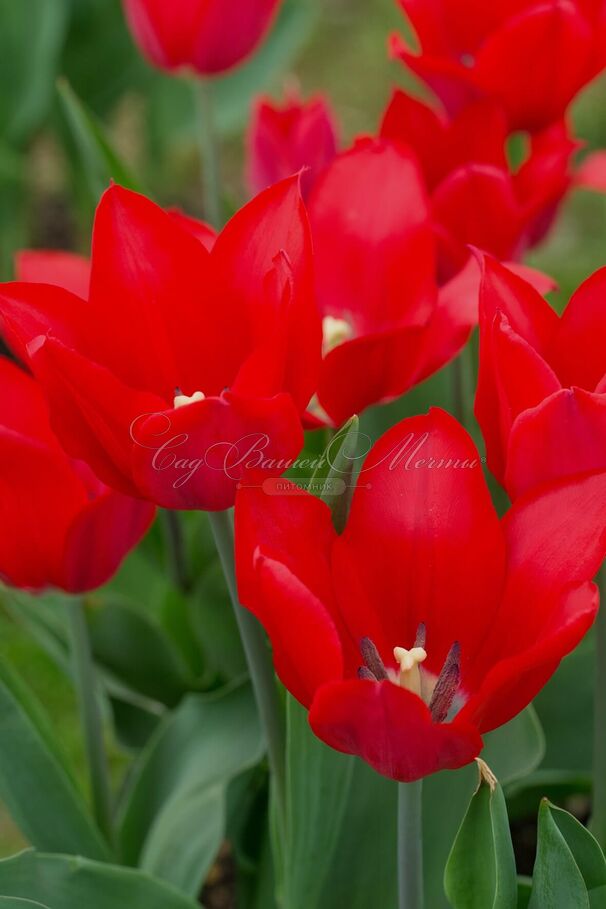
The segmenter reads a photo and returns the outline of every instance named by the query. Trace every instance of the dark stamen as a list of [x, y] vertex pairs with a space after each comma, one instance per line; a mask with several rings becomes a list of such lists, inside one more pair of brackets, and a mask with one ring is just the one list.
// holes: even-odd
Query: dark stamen
[[435, 687], [429, 706], [430, 711], [434, 722], [444, 722], [448, 715], [460, 683], [460, 644], [456, 641], [450, 649]]
[[375, 675], [366, 666], [362, 666], [357, 670], [358, 679], [365, 680], [374, 681], [374, 682], [378, 681]]
[[421, 622], [418, 626], [414, 643], [414, 647], [420, 647], [425, 648], [426, 644], [426, 628], [425, 623]]
[[376, 647], [370, 638], [366, 637], [360, 641], [360, 650], [365, 665], [374, 676], [377, 681], [388, 680], [388, 675], [382, 660]]
[[175, 397], [182, 396], [183, 394], [182, 389], [178, 386], [176, 386], [174, 391], [174, 395]]

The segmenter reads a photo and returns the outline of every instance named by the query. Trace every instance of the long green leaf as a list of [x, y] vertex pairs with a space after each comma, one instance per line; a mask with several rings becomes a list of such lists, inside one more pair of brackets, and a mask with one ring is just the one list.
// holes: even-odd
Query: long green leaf
[[480, 784], [471, 802], [452, 849], [445, 871], [445, 890], [453, 909], [517, 909], [517, 882], [515, 862], [505, 801], [500, 785], [484, 763], [480, 761]]
[[127, 864], [137, 864], [173, 883], [185, 892], [195, 896], [216, 854], [224, 833], [226, 788], [230, 780], [259, 761], [263, 753], [263, 742], [253, 696], [249, 685], [239, 685], [213, 696], [190, 695], [161, 726], [144, 751], [134, 771], [121, 813], [120, 834], [123, 857]]
[[42, 903], [15, 897], [6, 897], [0, 896], [0, 909], [50, 909], [50, 907]]
[[72, 856], [47, 854], [28, 851], [17, 856], [0, 862], [0, 892], [6, 896], [23, 898], [35, 901], [52, 901], [52, 909], [200, 909], [199, 904], [189, 899], [169, 885], [152, 877], [146, 873]]
[[94, 825], [83, 800], [61, 760], [60, 752], [49, 726], [28, 690], [8, 669], [6, 665], [0, 665], [0, 795], [16, 823], [27, 838], [37, 848], [83, 855], [100, 860], [109, 860], [109, 851], [100, 834]]

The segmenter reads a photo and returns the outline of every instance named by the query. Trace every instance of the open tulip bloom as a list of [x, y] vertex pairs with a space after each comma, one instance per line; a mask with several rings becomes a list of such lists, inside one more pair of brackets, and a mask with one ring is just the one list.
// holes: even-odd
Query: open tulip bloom
[[482, 751], [482, 735], [510, 720], [529, 703], [592, 624], [598, 605], [598, 591], [591, 581], [605, 553], [606, 473], [596, 473], [544, 487], [539, 494], [522, 497], [500, 521], [486, 487], [479, 455], [466, 431], [447, 413], [434, 409], [427, 415], [404, 420], [385, 434], [373, 447], [361, 469], [345, 530], [339, 537], [333, 528], [329, 508], [320, 500], [293, 487], [283, 496], [269, 496], [256, 487], [239, 491], [236, 508], [237, 563], [241, 600], [264, 624], [272, 640], [276, 669], [285, 686], [309, 711], [309, 721], [316, 735], [335, 749], [360, 756], [382, 774], [400, 781], [413, 781], [445, 768], [457, 768], [473, 760]]
[[[261, 194], [233, 218], [212, 245], [199, 223], [165, 212], [143, 197], [114, 186], [102, 198], [95, 222], [89, 292], [86, 299], [51, 284], [17, 282], [0, 287], [0, 314], [5, 338], [19, 357], [32, 368], [50, 400], [52, 425], [71, 456], [87, 462], [104, 482], [127, 495], [137, 496], [169, 508], [226, 509], [232, 505], [238, 483], [260, 471], [263, 476], [279, 475], [302, 448], [301, 416], [315, 389], [320, 360], [321, 324], [314, 297], [309, 227], [295, 177]], [[86, 282], [80, 270], [77, 275], [82, 294]]]
[[486, 444], [489, 467], [513, 499], [543, 482], [606, 466], [606, 321], [604, 309], [606, 290], [606, 269], [601, 269], [583, 283], [570, 300], [561, 318], [538, 292], [521, 278], [487, 256], [483, 262], [483, 276], [480, 295], [480, 362], [475, 410]]

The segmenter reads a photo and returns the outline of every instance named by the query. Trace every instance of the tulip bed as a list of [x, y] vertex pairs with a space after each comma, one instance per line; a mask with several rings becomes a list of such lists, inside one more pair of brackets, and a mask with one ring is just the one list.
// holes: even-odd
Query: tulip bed
[[0, 0], [0, 707], [0, 909], [606, 909], [606, 619], [599, 596], [606, 593], [606, 91], [606, 0], [142, 0]]

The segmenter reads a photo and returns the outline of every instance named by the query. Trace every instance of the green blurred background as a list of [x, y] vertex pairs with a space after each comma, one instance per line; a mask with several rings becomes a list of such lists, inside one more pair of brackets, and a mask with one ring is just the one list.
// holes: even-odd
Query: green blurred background
[[[76, 95], [97, 120], [136, 182], [161, 204], [179, 205], [191, 214], [201, 214], [201, 188], [191, 87], [184, 80], [168, 79], [148, 67], [138, 55], [125, 28], [119, 0], [0, 0], [0, 271], [4, 280], [11, 277], [14, 250], [23, 247], [69, 248], [87, 253], [96, 196], [105, 179], [74, 129], [73, 111], [57, 93], [57, 77], [65, 77]], [[329, 96], [339, 118], [344, 144], [359, 132], [374, 131], [394, 84], [411, 85], [401, 67], [386, 56], [387, 33], [404, 25], [394, 0], [287, 0], [277, 30], [256, 60], [217, 85], [217, 115], [222, 134], [222, 165], [227, 205], [233, 209], [246, 199], [242, 181], [245, 130], [251, 95], [262, 90], [279, 96], [286, 79], [298, 78], [305, 95], [320, 90]], [[530, 257], [530, 263], [553, 275], [562, 288], [555, 302], [558, 307], [585, 276], [606, 262], [606, 198], [583, 191], [567, 201], [556, 229], [545, 245]], [[71, 685], [45, 650], [2, 608], [0, 615], [0, 655], [20, 671], [48, 709], [71, 762], [83, 778], [84, 763]], [[539, 699], [539, 713], [549, 725], [546, 772], [563, 759], [549, 751], [573, 741], [577, 750], [566, 757], [566, 769], [586, 772], [591, 746], [583, 719], [590, 716], [590, 642], [561, 669], [558, 682]], [[593, 84], [574, 108], [576, 131], [591, 149], [606, 145], [606, 82]], [[448, 404], [447, 373], [398, 404], [369, 417], [366, 425], [375, 431], [402, 414], [425, 408], [430, 402]], [[12, 853], [23, 843], [5, 812], [0, 812], [0, 856]], [[579, 725], [576, 736], [558, 726], [565, 706]], [[122, 755], [114, 748], [116, 768], [122, 767]], [[569, 704], [563, 705], [562, 691], [569, 692]], [[146, 545], [153, 552], [156, 536]], [[128, 565], [117, 586], [129, 575]]]

